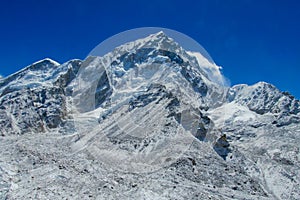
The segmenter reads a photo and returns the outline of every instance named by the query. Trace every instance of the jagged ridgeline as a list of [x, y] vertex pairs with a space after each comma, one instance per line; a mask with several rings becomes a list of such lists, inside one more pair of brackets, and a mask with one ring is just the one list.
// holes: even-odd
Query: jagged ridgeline
[[226, 82], [218, 66], [205, 53], [187, 49], [165, 31], [160, 31], [115, 47], [99, 56], [90, 56], [83, 60], [73, 60], [60, 64], [50, 59], [45, 59], [32, 64], [22, 70], [0, 80], [0, 131], [1, 135], [0, 178], [0, 199], [59, 199], [63, 198], [106, 199], [300, 199], [299, 149], [300, 137], [300, 114], [299, 101], [287, 92], [282, 92], [269, 83], [261, 82], [250, 86], [243, 84], [230, 87]]

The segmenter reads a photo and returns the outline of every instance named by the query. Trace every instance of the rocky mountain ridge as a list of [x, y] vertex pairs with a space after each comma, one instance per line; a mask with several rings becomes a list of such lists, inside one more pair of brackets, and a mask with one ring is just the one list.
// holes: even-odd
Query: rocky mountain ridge
[[300, 195], [299, 185], [300, 179], [299, 168], [300, 114], [299, 101], [288, 93], [279, 91], [275, 86], [262, 82], [250, 86], [243, 84], [230, 87], [214, 79], [209, 69], [218, 70], [215, 64], [210, 62], [204, 57], [196, 57], [162, 32], [125, 44], [102, 57], [89, 57], [84, 60], [72, 60], [63, 64], [47, 59], [35, 63], [10, 76], [0, 79], [0, 129], [2, 150], [0, 164], [0, 199], [38, 198], [133, 199], [298, 199]]

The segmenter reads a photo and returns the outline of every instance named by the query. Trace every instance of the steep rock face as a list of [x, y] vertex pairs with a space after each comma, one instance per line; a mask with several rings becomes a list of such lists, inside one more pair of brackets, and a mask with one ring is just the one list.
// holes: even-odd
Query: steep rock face
[[[186, 51], [177, 43], [162, 32], [161, 32], [142, 39], [126, 44], [116, 48], [113, 52], [109, 53], [102, 58], [98, 59], [97, 63], [103, 63], [110, 79], [112, 85], [117, 86], [122, 83], [126, 85], [131, 84], [130, 87], [144, 86], [143, 82], [147, 83], [151, 81], [157, 82], [161, 81], [168, 87], [172, 87], [169, 85], [176, 85], [180, 80], [186, 82], [194, 90], [189, 93], [196, 93], [197, 97], [201, 102], [202, 107], [210, 107], [223, 101], [224, 88], [209, 79], [208, 75], [200, 65], [197, 59]], [[174, 73], [175, 79], [169, 75], [168, 80], [165, 80], [166, 73]], [[134, 86], [133, 83], [128, 83], [131, 78], [137, 81]], [[159, 80], [155, 76], [159, 77], [164, 80]], [[134, 76], [129, 78], [128, 74]], [[141, 80], [138, 80], [138, 75]], [[158, 75], [160, 72], [162, 75]], [[131, 73], [134, 71], [135, 74]]]
[[[165, 35], [159, 33], [140, 40], [126, 44], [117, 48], [112, 52], [102, 57], [89, 57], [83, 62], [78, 74], [78, 82], [73, 84], [73, 94], [75, 110], [81, 117], [94, 124], [94, 120], [87, 117], [98, 111], [99, 128], [95, 129], [88, 129], [93, 126], [85, 126], [79, 134], [79, 138], [72, 147], [72, 149], [96, 149], [101, 152], [102, 159], [110, 157], [110, 165], [119, 167], [126, 171], [129, 166], [138, 171], [152, 171], [158, 167], [165, 166], [173, 161], [188, 148], [190, 143], [196, 138], [202, 141], [213, 142], [213, 136], [206, 140], [208, 131], [211, 127], [211, 122], [204, 112], [206, 108], [212, 106], [221, 101], [217, 96], [222, 96], [224, 89], [217, 84], [208, 79], [207, 75], [201, 68], [195, 58], [186, 53], [179, 45]], [[162, 153], [159, 157], [157, 152]], [[128, 158], [128, 154], [133, 156]]]
[[4, 79], [0, 83], [1, 86], [0, 91], [0, 116], [0, 130], [2, 135], [13, 134], [22, 134], [30, 132], [37, 133], [46, 131], [50, 129], [56, 128], [63, 124], [68, 115], [66, 103], [66, 93], [65, 88], [75, 77], [80, 65], [80, 61], [78, 60], [71, 61], [60, 66], [56, 62], [49, 59], [46, 59], [39, 62], [35, 63], [24, 69]]
[[2, 97], [0, 102], [1, 106], [1, 133], [5, 135], [8, 134], [23, 134], [29, 132], [45, 132], [47, 128], [55, 128], [59, 126], [64, 118], [66, 118], [67, 113], [66, 112], [65, 98], [63, 89], [59, 88], [40, 88], [32, 90], [30, 89], [25, 89], [9, 93]]

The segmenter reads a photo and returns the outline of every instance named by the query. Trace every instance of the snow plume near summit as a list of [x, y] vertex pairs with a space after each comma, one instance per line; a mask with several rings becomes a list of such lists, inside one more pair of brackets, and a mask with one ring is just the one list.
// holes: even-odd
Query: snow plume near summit
[[216, 64], [211, 62], [204, 56], [200, 53], [199, 52], [187, 51], [187, 53], [191, 56], [195, 57], [200, 67], [205, 71], [208, 76], [209, 79], [214, 82], [220, 85], [226, 86], [230, 86], [230, 81], [221, 73], [222, 67], [217, 65]]

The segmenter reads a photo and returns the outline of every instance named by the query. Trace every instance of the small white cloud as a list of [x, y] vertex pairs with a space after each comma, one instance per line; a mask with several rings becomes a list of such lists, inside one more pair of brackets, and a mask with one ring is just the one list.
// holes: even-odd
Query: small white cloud
[[210, 80], [218, 84], [226, 86], [229, 86], [229, 80], [225, 78], [221, 72], [222, 68], [222, 67], [217, 65], [214, 63], [212, 63], [207, 59], [200, 53], [196, 52], [188, 52], [190, 55], [196, 57], [197, 61], [201, 68], [205, 71], [208, 76]]
[[4, 78], [3, 77], [0, 73], [0, 79]]

